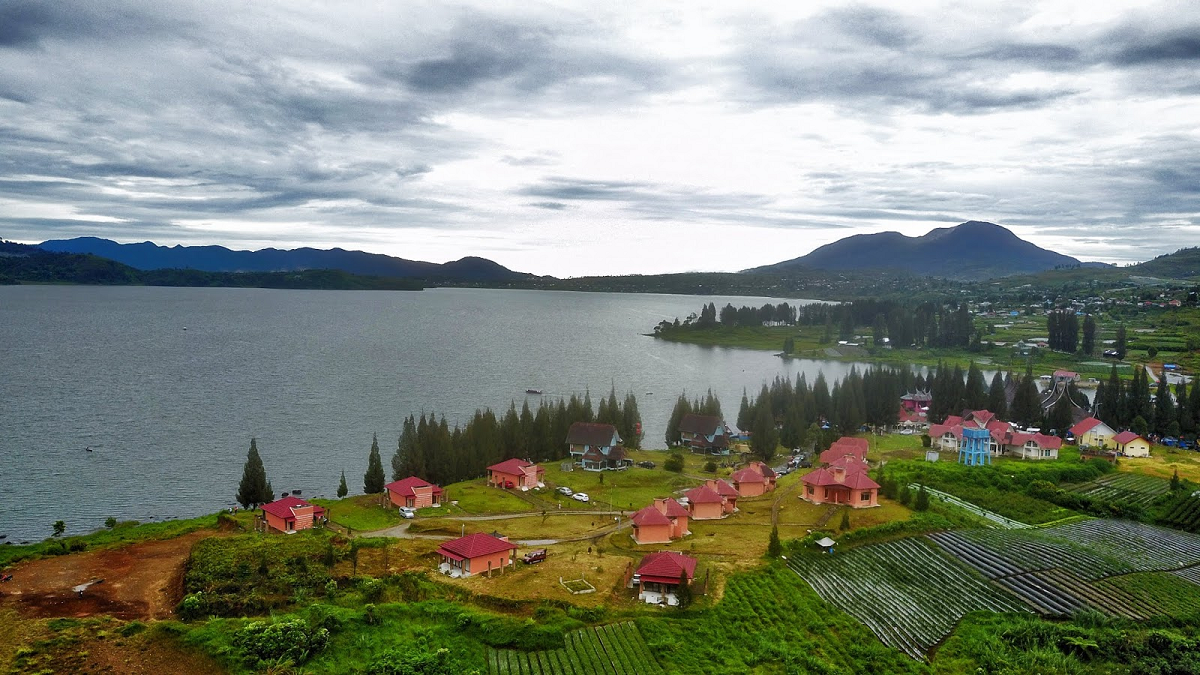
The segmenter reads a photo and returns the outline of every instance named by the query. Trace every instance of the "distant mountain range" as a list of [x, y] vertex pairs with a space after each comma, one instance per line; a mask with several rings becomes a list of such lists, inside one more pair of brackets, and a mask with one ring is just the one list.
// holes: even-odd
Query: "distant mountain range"
[[978, 280], [1034, 272], [1063, 267], [1094, 266], [1108, 266], [1097, 263], [1081, 263], [1078, 259], [1041, 248], [1020, 238], [1004, 227], [989, 222], [969, 221], [953, 227], [935, 229], [922, 236], [911, 237], [895, 232], [888, 232], [851, 236], [821, 247], [802, 257], [744, 271], [757, 274], [789, 274], [809, 269], [826, 270], [897, 270], [917, 275], [963, 280]]
[[150, 242], [123, 244], [91, 236], [64, 240], [50, 240], [38, 245], [45, 251], [96, 255], [119, 262], [139, 270], [190, 269], [212, 272], [279, 272], [328, 269], [366, 276], [476, 282], [506, 282], [530, 279], [534, 275], [512, 271], [491, 260], [475, 257], [467, 257], [442, 264], [410, 260], [379, 254], [339, 249], [326, 250], [310, 248], [283, 250], [271, 248], [255, 251], [233, 250], [220, 246], [160, 246]]

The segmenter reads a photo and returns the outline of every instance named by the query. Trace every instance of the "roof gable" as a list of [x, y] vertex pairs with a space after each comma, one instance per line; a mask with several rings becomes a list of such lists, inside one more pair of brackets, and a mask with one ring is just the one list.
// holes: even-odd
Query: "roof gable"
[[493, 554], [508, 550], [516, 550], [517, 546], [509, 542], [485, 533], [475, 533], [461, 538], [443, 543], [439, 548], [469, 559]]
[[1078, 436], [1085, 434], [1099, 426], [1104, 425], [1102, 421], [1094, 417], [1088, 417], [1071, 427], [1070, 432], [1075, 435]]
[[441, 488], [430, 483], [420, 478], [414, 476], [405, 478], [385, 485], [385, 489], [391, 492], [404, 496], [415, 496], [414, 488], [432, 488], [432, 494], [440, 494], [443, 492]]
[[1116, 444], [1124, 445], [1141, 438], [1139, 435], [1131, 431], [1123, 431], [1112, 438]]
[[566, 443], [573, 445], [583, 445], [601, 447], [613, 446], [622, 442], [615, 427], [610, 424], [574, 422], [569, 429]]
[[644, 526], [663, 525], [670, 525], [671, 522], [668, 516], [659, 511], [653, 504], [637, 511], [631, 518], [634, 525], [640, 527]]
[[644, 580], [647, 576], [678, 581], [685, 570], [688, 578], [693, 580], [697, 559], [672, 551], [664, 551], [648, 554], [643, 557], [635, 572]]
[[288, 518], [294, 515], [292, 509], [313, 506], [302, 499], [292, 496], [288, 496], [267, 504], [262, 505], [260, 508], [265, 512], [280, 518]]
[[488, 467], [489, 470], [512, 474], [519, 474], [523, 473], [525, 468], [533, 465], [532, 463], [518, 458], [512, 458]]
[[684, 492], [690, 503], [720, 503], [723, 501], [720, 495], [710, 487], [703, 485]]
[[693, 433], [705, 436], [713, 436], [719, 432], [723, 432], [723, 422], [719, 417], [713, 416], [708, 416], [689, 413], [684, 416], [680, 421], [679, 426], [679, 431], [683, 433]]

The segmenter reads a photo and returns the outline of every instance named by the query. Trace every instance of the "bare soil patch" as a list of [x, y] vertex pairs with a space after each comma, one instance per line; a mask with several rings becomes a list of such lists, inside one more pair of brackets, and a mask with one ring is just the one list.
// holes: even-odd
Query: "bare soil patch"
[[[17, 608], [23, 615], [37, 618], [109, 615], [123, 619], [167, 619], [182, 596], [182, 580], [185, 563], [195, 542], [216, 533], [207, 529], [169, 540], [142, 542], [121, 548], [86, 552], [36, 560], [22, 564], [12, 571], [13, 579], [0, 586], [0, 602]], [[104, 579], [80, 594], [71, 589], [76, 586], [97, 579]]]

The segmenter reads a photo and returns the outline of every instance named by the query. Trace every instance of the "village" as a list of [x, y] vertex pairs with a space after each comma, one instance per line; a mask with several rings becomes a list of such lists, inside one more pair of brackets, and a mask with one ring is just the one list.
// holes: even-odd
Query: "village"
[[[38, 617], [111, 616], [120, 621], [184, 619], [203, 632], [203, 617], [260, 615], [265, 611], [299, 611], [322, 596], [342, 612], [373, 612], [374, 603], [442, 597], [519, 616], [555, 609], [575, 632], [562, 649], [550, 637], [544, 652], [484, 640], [487, 673], [574, 672], [567, 659], [592, 659], [615, 673], [651, 672], [674, 657], [629, 620], [637, 617], [714, 616], [749, 591], [745, 579], [786, 572], [791, 594], [819, 613], [846, 612], [887, 646], [920, 661], [971, 610], [1032, 611], [1052, 618], [1083, 602], [1120, 615], [1119, 602], [1148, 607], [1126, 588], [1107, 599], [1092, 587], [1056, 581], [1054, 589], [1016, 584], [1020, 574], [980, 585], [969, 568], [990, 576], [1014, 545], [961, 538], [994, 527], [1015, 537], [1073, 537], [1089, 547], [1114, 535], [1086, 529], [1109, 504], [1164, 504], [1161, 509], [1191, 513], [1186, 486], [1200, 484], [1200, 464], [1190, 452], [1108, 425], [1075, 405], [1070, 430], [1056, 434], [1021, 427], [986, 409], [968, 410], [930, 424], [931, 392], [918, 388], [898, 397], [895, 424], [786, 450], [767, 463], [752, 454], [749, 435], [719, 416], [689, 413], [679, 421], [679, 444], [668, 451], [628, 449], [614, 424], [575, 421], [563, 441], [562, 459], [534, 463], [517, 456], [489, 465], [485, 476], [442, 486], [415, 475], [394, 475], [380, 493], [327, 499], [290, 494], [253, 508], [197, 520], [133, 543], [9, 562], [0, 607], [23, 627]], [[1153, 528], [1129, 535], [1178, 550], [1170, 565], [1200, 565], [1200, 537]], [[935, 556], [952, 576], [939, 586], [896, 580], [912, 557]], [[1078, 374], [1059, 370], [1037, 401], [1046, 411], [1057, 405]], [[877, 598], [845, 594], [855, 575], [875, 578]], [[603, 645], [621, 640], [642, 660], [623, 663]], [[18, 664], [66, 658], [48, 646]], [[103, 535], [128, 536], [149, 526], [117, 527]], [[913, 608], [877, 614], [892, 602], [911, 602]], [[1193, 531], [1200, 526], [1178, 514], [1176, 528]], [[944, 613], [950, 623], [928, 624], [929, 613]], [[187, 651], [189, 668], [210, 658]], [[82, 537], [46, 542], [73, 548]], [[160, 562], [140, 570], [136, 561], [148, 557]], [[567, 617], [609, 617], [594, 628], [593, 621]]]

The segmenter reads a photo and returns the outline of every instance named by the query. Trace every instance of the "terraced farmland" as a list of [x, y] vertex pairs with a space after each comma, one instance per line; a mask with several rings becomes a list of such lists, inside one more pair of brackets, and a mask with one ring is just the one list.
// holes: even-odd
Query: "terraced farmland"
[[1122, 472], [1118, 472], [1103, 476], [1093, 481], [1073, 486], [1067, 489], [1073, 492], [1095, 498], [1113, 502], [1123, 502], [1141, 505], [1149, 504], [1170, 491], [1169, 481], [1158, 477]]
[[636, 626], [630, 622], [588, 628], [565, 634], [566, 646], [562, 649], [528, 652], [516, 650], [488, 650], [488, 675], [634, 675], [663, 673], [662, 669], [654, 659]]
[[1163, 518], [1163, 522], [1192, 533], [1200, 532], [1200, 498], [1190, 496], [1178, 500]]
[[996, 583], [1017, 595], [1040, 613], [1048, 615], [1065, 615], [1087, 607], [1140, 621], [1163, 612], [1156, 605], [1123, 591], [1120, 584], [1098, 583], [1102, 579], [1136, 572], [1165, 571], [1200, 563], [1200, 537], [1129, 521], [1109, 520], [1088, 520], [1050, 528], [1018, 531], [980, 530], [935, 533], [927, 536], [948, 552]]
[[861, 547], [844, 553], [813, 560], [791, 561], [791, 566], [823, 598], [860, 620], [886, 644], [921, 660], [930, 648], [951, 632], [961, 617], [971, 611], [986, 610], [1000, 612], [1029, 610], [1024, 605], [944, 555], [923, 538], [912, 538]]

